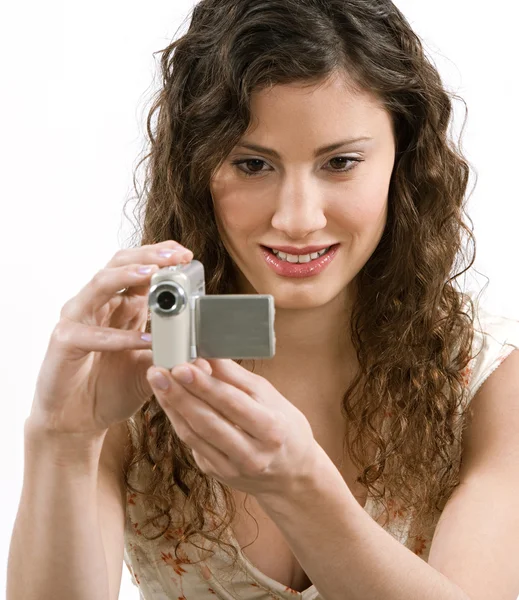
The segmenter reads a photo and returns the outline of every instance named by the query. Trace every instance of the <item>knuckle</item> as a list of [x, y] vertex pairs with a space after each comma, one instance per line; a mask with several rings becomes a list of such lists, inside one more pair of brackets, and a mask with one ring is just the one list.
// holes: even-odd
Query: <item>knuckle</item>
[[284, 444], [287, 438], [287, 432], [290, 428], [290, 423], [285, 414], [278, 415], [274, 418], [273, 416], [269, 430], [272, 434], [274, 442], [279, 445]]
[[205, 474], [211, 477], [217, 476], [218, 475], [217, 471], [213, 468], [209, 467], [211, 466], [207, 464], [202, 468], [203, 467], [199, 467]]
[[196, 380], [197, 378], [196, 384], [198, 389], [203, 393], [209, 393], [212, 391], [213, 387], [210, 381], [209, 381], [204, 377], [197, 377]]
[[285, 437], [281, 429], [277, 425], [273, 425], [273, 426], [269, 428], [267, 433], [268, 437], [268, 443], [275, 448], [279, 448], [282, 447], [285, 439]]
[[266, 384], [260, 382], [258, 385], [249, 386], [249, 393], [252, 398], [259, 404], [265, 406], [266, 402], [265, 403], [265, 398], [267, 398], [271, 395], [271, 391]]
[[243, 464], [243, 468], [248, 475], [252, 477], [260, 476], [267, 471], [268, 467], [268, 462], [263, 458], [258, 456], [254, 458], [247, 457]]
[[203, 421], [203, 426], [199, 427], [199, 432], [201, 436], [208, 440], [212, 440], [217, 433], [218, 433], [219, 429], [218, 424], [215, 418], [210, 418]]
[[91, 283], [94, 287], [101, 287], [106, 277], [106, 271], [107, 270], [103, 269], [97, 272], [96, 272], [92, 278]]
[[127, 254], [127, 250], [125, 249], [119, 249], [113, 256], [113, 261], [120, 261], [124, 260]]
[[277, 448], [281, 447], [284, 443], [286, 438], [287, 424], [283, 416], [278, 413], [275, 415], [268, 415], [267, 422], [264, 431], [264, 436], [263, 438], [267, 444], [272, 447]]
[[197, 436], [193, 430], [188, 426], [181, 425], [178, 430], [179, 437], [188, 445], [193, 445], [191, 444], [197, 440]]
[[158, 251], [162, 249], [181, 249], [182, 247], [180, 243], [174, 240], [170, 239], [171, 240], [165, 240], [154, 245], [149, 247], [150, 248], [156, 250], [154, 251]]
[[62, 307], [59, 314], [60, 320], [68, 316], [70, 313], [72, 305], [73, 299], [69, 299]]
[[253, 382], [251, 388], [254, 393], [259, 396], [268, 394], [272, 392], [272, 386], [270, 382], [260, 375], [254, 374], [252, 380]]
[[257, 374], [258, 373], [249, 372], [248, 375], [255, 386], [260, 387], [264, 386], [266, 381], [263, 377]]
[[98, 329], [94, 329], [92, 332], [94, 338], [99, 341], [102, 342], [107, 342], [110, 338], [112, 334], [108, 331]]
[[60, 346], [65, 346], [69, 344], [72, 338], [73, 334], [71, 329], [70, 322], [61, 319], [54, 328], [51, 334], [51, 342]]
[[226, 399], [226, 403], [230, 414], [237, 418], [245, 416], [246, 417], [248, 413], [244, 408], [243, 402], [238, 401], [237, 399], [229, 395]]

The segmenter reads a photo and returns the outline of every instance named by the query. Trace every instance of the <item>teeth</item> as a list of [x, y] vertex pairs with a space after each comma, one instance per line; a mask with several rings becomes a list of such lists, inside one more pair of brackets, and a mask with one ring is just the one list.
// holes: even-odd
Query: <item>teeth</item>
[[292, 263], [307, 263], [321, 256], [327, 252], [330, 247], [322, 250], [314, 253], [303, 255], [293, 255], [272, 249], [272, 251], [280, 260]]

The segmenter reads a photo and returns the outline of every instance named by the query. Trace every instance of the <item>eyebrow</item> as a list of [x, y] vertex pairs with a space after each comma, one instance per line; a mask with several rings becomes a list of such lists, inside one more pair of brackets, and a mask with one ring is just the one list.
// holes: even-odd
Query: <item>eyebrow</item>
[[[314, 155], [315, 158], [332, 151], [343, 146], [348, 145], [362, 141], [372, 141], [374, 138], [367, 136], [362, 136], [364, 137], [351, 138], [334, 143], [333, 144], [321, 147], [315, 150]], [[241, 142], [235, 147], [240, 148], [246, 148], [261, 153], [270, 155], [278, 159], [282, 159], [279, 153], [272, 149], [255, 144], [245, 142]]]

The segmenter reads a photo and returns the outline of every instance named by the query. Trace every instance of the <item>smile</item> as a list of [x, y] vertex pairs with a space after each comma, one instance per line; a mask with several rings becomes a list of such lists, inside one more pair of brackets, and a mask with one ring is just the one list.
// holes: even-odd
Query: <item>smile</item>
[[307, 263], [318, 258], [328, 252], [331, 246], [320, 251], [309, 254], [299, 255], [290, 254], [269, 248], [273, 254], [279, 258], [280, 260], [285, 261], [292, 263]]
[[317, 252], [305, 255], [293, 255], [273, 250], [265, 246], [261, 246], [262, 255], [268, 266], [277, 274], [284, 277], [299, 278], [304, 278], [318, 275], [325, 270], [335, 257], [339, 250], [340, 244], [336, 244]]

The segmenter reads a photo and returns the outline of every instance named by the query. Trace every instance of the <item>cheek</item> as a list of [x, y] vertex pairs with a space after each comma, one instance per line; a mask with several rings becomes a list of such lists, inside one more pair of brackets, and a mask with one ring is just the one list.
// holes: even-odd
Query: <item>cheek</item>
[[252, 231], [260, 227], [263, 220], [266, 216], [262, 203], [250, 198], [244, 198], [243, 195], [229, 195], [220, 201], [215, 201], [215, 213], [219, 221], [228, 234], [235, 233], [244, 233]]
[[233, 176], [229, 168], [224, 165], [216, 174], [213, 178], [210, 185], [213, 204], [216, 220], [222, 236], [225, 237], [247, 230], [257, 221], [259, 212], [254, 208], [262, 205], [254, 201], [249, 197], [246, 190], [242, 188]]
[[388, 191], [387, 186], [377, 185], [376, 182], [367, 182], [367, 181], [351, 187], [343, 193], [341, 198], [334, 203], [335, 208], [334, 215], [337, 220], [340, 220], [345, 227], [353, 231], [361, 232], [367, 230], [378, 230], [381, 225], [385, 224], [387, 213]]
[[388, 177], [377, 176], [372, 172], [352, 182], [348, 189], [343, 190], [342, 197], [335, 202], [336, 211], [339, 211], [342, 215], [343, 222], [348, 223], [355, 230], [360, 231], [368, 229], [377, 229], [386, 222], [389, 185]]

